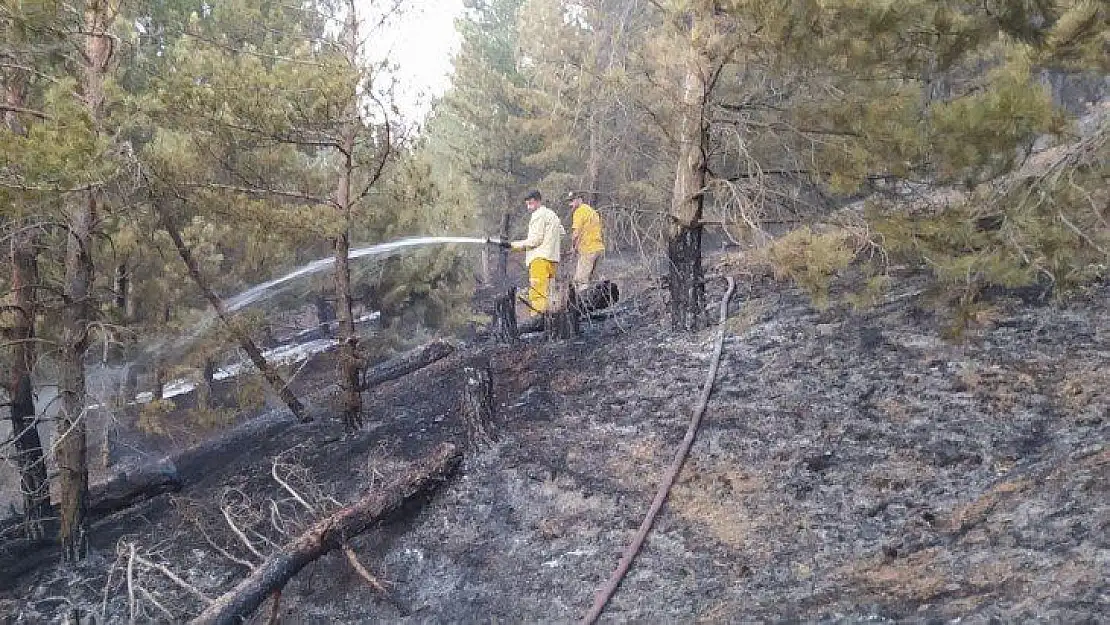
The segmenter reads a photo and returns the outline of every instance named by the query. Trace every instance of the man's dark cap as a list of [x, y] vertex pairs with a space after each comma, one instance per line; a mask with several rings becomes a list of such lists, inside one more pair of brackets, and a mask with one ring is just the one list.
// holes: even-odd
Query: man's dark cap
[[525, 197], [525, 201], [531, 200], [542, 201], [542, 197], [541, 193], [537, 190], [531, 190]]
[[578, 199], [580, 200], [584, 199], [583, 195], [584, 194], [580, 191], [571, 190], [566, 194], [565, 201], [569, 202]]

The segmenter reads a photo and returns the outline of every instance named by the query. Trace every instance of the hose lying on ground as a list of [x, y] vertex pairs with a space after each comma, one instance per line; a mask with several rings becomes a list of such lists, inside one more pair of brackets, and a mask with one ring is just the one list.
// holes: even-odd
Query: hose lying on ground
[[582, 625], [592, 625], [602, 613], [607, 603], [614, 593], [637, 555], [680, 470], [690, 450], [709, 400], [721, 359], [729, 301], [735, 288], [734, 280], [730, 277], [727, 281], [727, 289], [720, 305], [720, 314], [714, 351], [707, 376], [697, 403], [694, 408], [690, 424], [679, 448], [637, 533], [625, 550], [618, 565], [606, 583], [596, 594], [594, 603], [590, 611], [581, 621]]

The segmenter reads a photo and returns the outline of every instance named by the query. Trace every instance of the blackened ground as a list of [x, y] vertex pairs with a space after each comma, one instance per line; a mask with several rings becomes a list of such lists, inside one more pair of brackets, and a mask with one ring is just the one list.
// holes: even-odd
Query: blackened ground
[[[602, 619], [608, 622], [1083, 622], [1110, 620], [1110, 303], [1110, 287], [1100, 286], [1064, 305], [1034, 307], [999, 301], [961, 343], [941, 341], [941, 323], [920, 309], [912, 285], [869, 313], [812, 310], [806, 299], [784, 285], [757, 283], [742, 287], [732, 306], [720, 377], [691, 457], [640, 557]], [[356, 436], [342, 436], [335, 420], [291, 426], [219, 467], [183, 492], [109, 519], [96, 528], [94, 557], [77, 569], [41, 568], [0, 597], [0, 612], [14, 622], [60, 621], [72, 605], [112, 622], [126, 621], [131, 610], [118, 565], [111, 584], [104, 583], [122, 537], [211, 597], [229, 588], [246, 570], [213, 550], [197, 530], [197, 518], [234, 557], [251, 559], [214, 512], [240, 495], [280, 500], [285, 496], [270, 475], [272, 456], [284, 450], [314, 475], [321, 491], [343, 502], [381, 484], [398, 467], [445, 439], [462, 439], [457, 413], [461, 362], [480, 352], [492, 357], [501, 439], [489, 449], [468, 454], [463, 470], [428, 502], [410, 508], [351, 543], [368, 569], [390, 584], [393, 601], [381, 601], [338, 555], [326, 557], [302, 573], [282, 595], [286, 622], [572, 622], [583, 615], [639, 523], [683, 432], [712, 350], [713, 329], [688, 337], [668, 332], [659, 291], [644, 290], [618, 316], [588, 328], [580, 341], [472, 349], [368, 394], [369, 428]], [[199, 612], [201, 602], [159, 574], [145, 572], [143, 588], [182, 619]], [[140, 619], [168, 620], [140, 593], [136, 601]], [[326, 412], [328, 388], [315, 398], [318, 412]]]

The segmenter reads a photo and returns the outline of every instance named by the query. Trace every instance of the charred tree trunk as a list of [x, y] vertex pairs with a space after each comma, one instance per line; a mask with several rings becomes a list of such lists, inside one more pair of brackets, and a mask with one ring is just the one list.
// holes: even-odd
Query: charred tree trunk
[[495, 308], [494, 317], [494, 335], [497, 341], [512, 343], [519, 339], [519, 332], [516, 314], [516, 287], [508, 286], [504, 294], [496, 298], [494, 304]]
[[18, 233], [12, 238], [11, 251], [12, 272], [11, 283], [15, 313], [11, 336], [11, 372], [8, 389], [11, 400], [10, 417], [17, 466], [20, 473], [23, 502], [25, 538], [42, 540], [47, 534], [47, 519], [53, 516], [49, 500], [49, 486], [42, 444], [37, 426], [32, 381], [32, 375], [36, 356], [34, 327], [37, 314], [34, 286], [38, 281], [37, 262], [33, 237], [27, 233]]
[[203, 409], [207, 409], [214, 405], [216, 398], [214, 385], [215, 379], [216, 363], [213, 358], [207, 357], [204, 361], [202, 369], [202, 378], [200, 387], [198, 390], [198, 405]]
[[670, 308], [673, 329], [691, 332], [699, 330], [704, 324], [705, 295], [704, 276], [701, 260], [701, 244], [702, 228], [699, 224], [689, 227], [677, 226], [668, 241]]
[[359, 389], [360, 361], [358, 354], [358, 340], [353, 321], [350, 286], [350, 272], [348, 263], [349, 245], [347, 234], [336, 237], [335, 250], [335, 277], [337, 301], [337, 313], [340, 339], [339, 358], [339, 385], [343, 407], [343, 420], [346, 428], [351, 431], [359, 429], [363, 426], [362, 407], [362, 397]]
[[319, 334], [321, 336], [330, 338], [332, 336], [331, 323], [336, 320], [335, 309], [324, 293], [320, 293], [315, 296], [314, 302], [317, 318]]
[[551, 309], [543, 315], [546, 335], [550, 340], [570, 339], [579, 335], [578, 315], [574, 305], [575, 291], [572, 285], [559, 285], [556, 290], [557, 294], [552, 303]]
[[[516, 289], [510, 282], [508, 276], [508, 266], [509, 250], [497, 247], [497, 267], [494, 282], [497, 288], [497, 292], [504, 294], [497, 297], [494, 302], [494, 325], [493, 332], [495, 339], [501, 342], [515, 342], [519, 336], [516, 312]], [[507, 212], [502, 215], [499, 234], [501, 240], [508, 240], [510, 236], [512, 214]]]
[[673, 329], [683, 331], [698, 331], [705, 323], [705, 296], [701, 258], [702, 215], [707, 167], [706, 152], [708, 137], [706, 110], [709, 94], [709, 64], [702, 54], [691, 50], [684, 80], [682, 98], [682, 110], [679, 128], [680, 151], [672, 197], [671, 214], [672, 222], [668, 236], [670, 311]]
[[[24, 536], [31, 540], [43, 540], [52, 529], [47, 526], [53, 514], [49, 499], [49, 486], [43, 449], [37, 425], [32, 378], [36, 358], [35, 329], [37, 310], [35, 287], [39, 280], [35, 236], [28, 231], [18, 231], [12, 236], [10, 253], [11, 265], [11, 287], [14, 321], [10, 336], [11, 370], [7, 388], [11, 401], [10, 420], [23, 502]], [[14, 71], [5, 83], [5, 102], [15, 109], [22, 108], [25, 102], [25, 75]], [[14, 135], [25, 135], [25, 129], [14, 112], [10, 111], [4, 114], [5, 126]]]
[[97, 208], [97, 199], [91, 194], [83, 204], [69, 214], [69, 231], [65, 268], [65, 283], [59, 392], [62, 400], [57, 424], [56, 459], [60, 477], [60, 538], [63, 560], [72, 562], [83, 559], [87, 551], [88, 460], [85, 411], [86, 401], [86, 386], [84, 359], [89, 344], [90, 294], [93, 277], [93, 263], [90, 253], [92, 241], [92, 228]]
[[[508, 274], [508, 268], [509, 250], [504, 248], [498, 247], [498, 253], [496, 282], [499, 289], [504, 289], [509, 287]], [[503, 241], [508, 240], [510, 236], [511, 228], [512, 214], [507, 212], [502, 215], [499, 234], [499, 238]]]
[[120, 315], [125, 319], [127, 315], [130, 283], [130, 278], [126, 262], [117, 265], [115, 275], [115, 306]]
[[164, 388], [167, 377], [165, 363], [161, 358], [158, 358], [154, 366], [154, 377], [152, 391], [152, 400], [159, 401], [164, 399]]
[[169, 235], [190, 276], [212, 306], [219, 318], [232, 333], [252, 362], [273, 390], [300, 421], [306, 422], [311, 420], [304, 407], [277, 370], [269, 364], [256, 344], [247, 334], [232, 323], [224, 303], [211, 289], [191, 251], [185, 243], [177, 226], [166, 212], [161, 212], [161, 219], [163, 226]]
[[[88, 459], [85, 407], [87, 402], [84, 360], [89, 344], [89, 325], [93, 308], [90, 301], [95, 267], [92, 257], [93, 232], [98, 214], [99, 191], [93, 188], [84, 200], [71, 208], [67, 217], [68, 231], [63, 294], [62, 345], [59, 392], [62, 402], [57, 426], [56, 459], [60, 476], [60, 538], [63, 560], [70, 561], [84, 559], [87, 550]], [[105, 97], [105, 84], [112, 56], [111, 26], [119, 11], [118, 0], [90, 0], [84, 6], [83, 45], [79, 86], [94, 133], [99, 134]]]
[[257, 610], [268, 597], [285, 586], [301, 569], [324, 554], [339, 548], [415, 496], [433, 489], [447, 478], [459, 465], [461, 456], [453, 444], [445, 443], [412, 469], [355, 503], [318, 522], [263, 563], [233, 589], [214, 601], [193, 621], [191, 625], [232, 625], [242, 622]]
[[[360, 388], [360, 362], [357, 336], [354, 325], [349, 260], [349, 242], [351, 218], [355, 200], [351, 193], [356, 171], [355, 148], [360, 122], [357, 103], [357, 84], [351, 84], [345, 115], [345, 121], [341, 129], [339, 150], [343, 160], [335, 195], [336, 204], [341, 213], [341, 231], [334, 241], [336, 308], [339, 330], [339, 388], [341, 397], [343, 422], [348, 431], [358, 430], [363, 426], [362, 403]], [[344, 51], [347, 62], [352, 69], [360, 64], [358, 21], [354, 0], [348, 0], [348, 11], [343, 30]]]
[[472, 448], [479, 448], [493, 443], [496, 438], [494, 401], [491, 369], [488, 357], [472, 361], [463, 368], [464, 386], [462, 400], [462, 419], [466, 426], [468, 445]]

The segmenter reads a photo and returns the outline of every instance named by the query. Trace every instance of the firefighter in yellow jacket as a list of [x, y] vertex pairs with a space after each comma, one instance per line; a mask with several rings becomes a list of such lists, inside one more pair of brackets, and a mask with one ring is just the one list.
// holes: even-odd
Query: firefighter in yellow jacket
[[601, 219], [597, 211], [583, 201], [583, 193], [571, 190], [566, 197], [572, 209], [572, 241], [577, 260], [573, 281], [576, 290], [581, 293], [587, 289], [595, 276], [598, 263], [605, 251]]
[[526, 239], [511, 242], [511, 249], [525, 252], [525, 263], [528, 268], [529, 278], [529, 288], [527, 300], [533, 315], [543, 314], [548, 308], [550, 286], [561, 257], [561, 243], [565, 230], [558, 216], [551, 210], [542, 204], [542, 196], [539, 191], [531, 191], [525, 198], [526, 205], [531, 212]]

